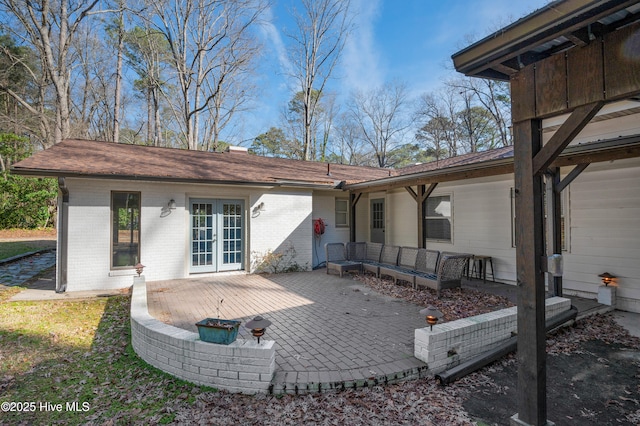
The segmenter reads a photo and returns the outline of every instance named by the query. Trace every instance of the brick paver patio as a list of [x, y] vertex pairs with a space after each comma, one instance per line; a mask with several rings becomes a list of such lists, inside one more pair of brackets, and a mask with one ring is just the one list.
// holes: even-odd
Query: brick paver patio
[[[222, 318], [242, 320], [243, 324], [257, 315], [261, 315], [273, 322], [264, 338], [276, 341], [276, 373], [274, 379], [274, 392], [317, 391], [320, 385], [323, 389], [370, 385], [379, 382], [393, 381], [419, 376], [422, 371], [426, 371], [424, 363], [413, 357], [414, 329], [427, 326], [419, 313], [419, 306], [378, 294], [356, 281], [327, 274], [322, 270], [317, 271], [264, 276], [239, 273], [218, 274], [214, 276], [147, 283], [149, 314], [166, 323], [196, 332], [195, 323], [207, 317], [216, 317], [216, 301], [224, 299], [220, 311]], [[253, 339], [249, 331], [242, 327], [238, 339]]]

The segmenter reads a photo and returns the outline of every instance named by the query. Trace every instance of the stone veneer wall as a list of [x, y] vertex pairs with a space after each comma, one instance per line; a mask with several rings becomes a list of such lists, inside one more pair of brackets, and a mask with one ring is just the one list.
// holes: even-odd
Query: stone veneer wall
[[131, 305], [131, 336], [133, 349], [142, 359], [153, 366], [174, 376], [193, 383], [244, 394], [267, 393], [275, 370], [275, 350], [274, 341], [262, 341], [259, 345], [255, 341], [237, 340], [229, 345], [214, 344], [200, 341], [198, 334], [163, 323], [149, 315], [147, 304], [147, 293], [144, 278], [135, 277], [134, 281]]
[[[469, 359], [495, 347], [517, 333], [517, 307], [509, 308], [445, 323], [434, 325], [432, 332], [429, 327], [415, 330], [414, 351], [415, 357], [427, 363], [430, 372], [436, 374], [456, 366]], [[546, 299], [545, 306], [546, 318], [551, 318], [562, 312], [570, 309], [572, 303], [569, 299], [558, 297]]]

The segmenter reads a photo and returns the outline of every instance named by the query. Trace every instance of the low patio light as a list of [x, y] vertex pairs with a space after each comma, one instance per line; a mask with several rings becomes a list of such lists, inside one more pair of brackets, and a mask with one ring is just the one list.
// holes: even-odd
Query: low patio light
[[607, 272], [604, 272], [604, 273], [597, 275], [601, 278], [604, 285], [607, 286], [617, 277]]
[[176, 208], [176, 203], [174, 199], [171, 199], [168, 203], [168, 209], [173, 210], [177, 209]]
[[260, 338], [265, 334], [266, 328], [272, 324], [270, 321], [260, 316], [256, 316], [255, 318], [249, 321], [245, 324], [245, 328], [250, 329], [253, 336], [258, 338], [258, 345], [260, 342]]
[[139, 262], [134, 266], [136, 273], [140, 276], [144, 269], [145, 265], [143, 265]]
[[434, 324], [435, 325], [444, 314], [433, 306], [428, 306], [427, 308], [420, 310], [420, 314], [424, 316], [426, 321], [430, 326], [431, 331]]

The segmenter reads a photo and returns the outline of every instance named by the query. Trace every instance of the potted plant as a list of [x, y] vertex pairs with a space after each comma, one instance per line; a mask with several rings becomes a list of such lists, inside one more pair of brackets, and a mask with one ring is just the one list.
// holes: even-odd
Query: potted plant
[[220, 307], [225, 299], [221, 299], [217, 305], [217, 318], [206, 318], [196, 323], [201, 341], [207, 342], [228, 345], [236, 340], [241, 320], [226, 320], [220, 318]]

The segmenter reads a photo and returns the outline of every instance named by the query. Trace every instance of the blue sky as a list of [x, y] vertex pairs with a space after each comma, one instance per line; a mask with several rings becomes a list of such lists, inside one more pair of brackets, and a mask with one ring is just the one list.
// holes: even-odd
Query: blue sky
[[[398, 80], [405, 82], [412, 93], [416, 95], [437, 90], [445, 79], [455, 76], [450, 55], [469, 45], [469, 39], [477, 40], [547, 4], [549, 0], [449, 0], [445, 1], [423, 0], [352, 0], [352, 7], [355, 12], [355, 29], [344, 50], [341, 65], [336, 71], [329, 89], [343, 97], [353, 90], [371, 88], [389, 81]], [[249, 114], [243, 128], [238, 130], [241, 138], [250, 139], [267, 130], [271, 126], [278, 126], [280, 112], [292, 95], [293, 86], [286, 72], [288, 66], [285, 50], [286, 39], [285, 32], [295, 30], [289, 12], [294, 4], [300, 7], [296, 0], [272, 0], [263, 34], [265, 44], [258, 86], [260, 96], [256, 110]]]

